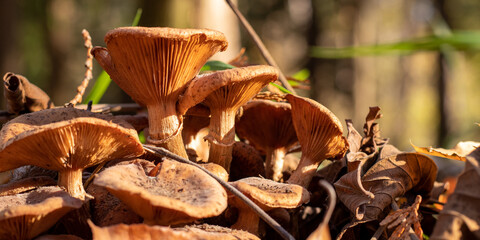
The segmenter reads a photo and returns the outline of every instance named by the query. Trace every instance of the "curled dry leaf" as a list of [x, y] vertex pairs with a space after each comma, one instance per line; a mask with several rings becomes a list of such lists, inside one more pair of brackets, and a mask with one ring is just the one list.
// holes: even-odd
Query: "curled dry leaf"
[[389, 239], [394, 240], [407, 239], [409, 233], [410, 227], [414, 226], [413, 227], [415, 234], [419, 239], [423, 239], [423, 231], [420, 224], [420, 218], [418, 212], [422, 197], [418, 194], [413, 205], [403, 209], [399, 209], [396, 211], [390, 213], [385, 219], [380, 222], [380, 226], [386, 226], [390, 229], [396, 227], [394, 231], [391, 235]]
[[432, 239], [480, 239], [480, 205], [478, 204], [480, 200], [480, 190], [478, 187], [480, 180], [480, 170], [479, 166], [480, 154], [480, 147], [475, 150], [466, 157], [466, 162], [465, 169], [459, 177], [456, 187], [452, 195], [448, 199], [439, 216], [433, 232], [431, 236]]
[[437, 167], [431, 159], [423, 155], [415, 153], [402, 153], [391, 156], [388, 150], [387, 153], [380, 154], [380, 160], [373, 165], [364, 175], [362, 175], [363, 169], [346, 174], [335, 183], [335, 185], [339, 199], [355, 214], [357, 219], [366, 221], [378, 219], [383, 211], [391, 204], [392, 199], [402, 195], [411, 190], [420, 195], [426, 195], [432, 190], [437, 171]]
[[451, 149], [438, 148], [428, 147], [421, 147], [415, 146], [412, 142], [411, 144], [413, 148], [414, 148], [416, 152], [430, 155], [440, 157], [456, 160], [462, 161], [466, 161], [466, 156], [480, 146], [480, 142], [466, 141], [462, 141], [458, 143]]
[[14, 114], [25, 113], [37, 111], [50, 108], [54, 106], [49, 97], [45, 92], [35, 85], [31, 83], [23, 76], [9, 72], [4, 75], [3, 79], [4, 83], [4, 92], [7, 102], [7, 111]]

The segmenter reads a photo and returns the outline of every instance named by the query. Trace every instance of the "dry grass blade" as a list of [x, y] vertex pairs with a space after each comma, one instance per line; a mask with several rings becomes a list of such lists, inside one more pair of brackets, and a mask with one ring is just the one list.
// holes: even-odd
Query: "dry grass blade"
[[380, 224], [380, 226], [386, 226], [390, 229], [396, 227], [389, 239], [394, 240], [409, 239], [409, 232], [412, 225], [416, 236], [420, 239], [423, 239], [423, 231], [420, 224], [420, 220], [418, 212], [419, 206], [421, 202], [422, 198], [420, 195], [417, 195], [415, 202], [412, 206], [405, 208], [397, 210], [389, 214]]
[[68, 105], [73, 106], [82, 101], [82, 98], [85, 91], [88, 85], [90, 80], [92, 79], [92, 72], [93, 64], [92, 66], [93, 57], [91, 53], [92, 45], [91, 38], [89, 32], [83, 28], [82, 33], [84, 41], [84, 45], [87, 49], [87, 58], [85, 62], [86, 71], [85, 74], [84, 79], [81, 84], [77, 89], [77, 93], [75, 97], [68, 103]]
[[277, 64], [253, 28], [234, 3], [230, 0], [226, 0], [227, 3], [235, 14], [236, 14], [238, 18], [249, 34], [259, 49], [262, 55], [269, 65], [270, 65], [278, 69], [279, 69], [279, 79], [287, 90], [289, 90], [291, 93], [296, 95], [296, 92], [288, 82], [287, 78], [285, 76], [282, 72]]

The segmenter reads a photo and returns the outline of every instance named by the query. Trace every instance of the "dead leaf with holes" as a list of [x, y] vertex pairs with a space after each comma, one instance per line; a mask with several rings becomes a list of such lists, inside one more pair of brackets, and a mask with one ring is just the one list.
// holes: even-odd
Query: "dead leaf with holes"
[[419, 239], [423, 239], [423, 231], [420, 224], [420, 217], [418, 211], [422, 198], [419, 194], [417, 196], [413, 205], [390, 213], [385, 219], [380, 222], [380, 226], [385, 226], [389, 229], [395, 228], [389, 239], [390, 240], [395, 240], [408, 239], [410, 229], [413, 225], [413, 227], [415, 234]]

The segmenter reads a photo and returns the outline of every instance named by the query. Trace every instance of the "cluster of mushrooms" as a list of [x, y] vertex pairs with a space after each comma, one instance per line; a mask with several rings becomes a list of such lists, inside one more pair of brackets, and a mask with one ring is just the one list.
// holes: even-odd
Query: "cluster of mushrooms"
[[[69, 107], [52, 108], [20, 115], [4, 125], [0, 133], [0, 171], [12, 171], [8, 182], [0, 186], [0, 239], [256, 239], [265, 237], [265, 225], [247, 205], [203, 171], [193, 166], [147, 153], [138, 136], [138, 131], [144, 131], [147, 144], [164, 148], [181, 157], [195, 161], [236, 188], [288, 229], [292, 229], [292, 213], [310, 200], [310, 183], [323, 159], [340, 159], [349, 148], [341, 124], [335, 115], [322, 105], [310, 99], [288, 94], [283, 102], [253, 98], [268, 84], [277, 80], [278, 71], [270, 66], [246, 66], [198, 75], [201, 68], [211, 56], [228, 47], [224, 34], [213, 30], [131, 27], [124, 27], [109, 31], [105, 37], [107, 48], [96, 47], [90, 52], [117, 84], [136, 102], [148, 109], [148, 127], [136, 125], [131, 117], [117, 116]], [[284, 163], [286, 154], [301, 150], [302, 155], [293, 167]], [[101, 169], [97, 174], [93, 169]]]

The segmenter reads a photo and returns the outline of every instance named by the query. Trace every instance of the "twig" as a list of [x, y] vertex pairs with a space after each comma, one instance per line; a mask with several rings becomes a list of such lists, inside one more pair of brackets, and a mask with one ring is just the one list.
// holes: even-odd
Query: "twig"
[[92, 75], [92, 68], [93, 57], [91, 53], [92, 46], [91, 39], [91, 38], [88, 31], [84, 29], [83, 28], [82, 33], [84, 41], [84, 45], [87, 49], [87, 58], [85, 62], [86, 71], [85, 74], [84, 79], [79, 87], [77, 87], [77, 94], [67, 105], [71, 106], [75, 106], [78, 103], [82, 101], [82, 98], [85, 91], [88, 85], [90, 80], [93, 78]]
[[321, 224], [328, 224], [328, 222], [330, 219], [333, 213], [335, 207], [336, 201], [336, 193], [334, 189], [328, 181], [324, 180], [320, 180], [319, 183], [327, 191], [329, 198], [329, 203], [327, 211], [322, 222], [324, 222]]
[[189, 160], [172, 153], [167, 150], [163, 148], [144, 144], [143, 146], [145, 150], [155, 155], [163, 157], [167, 157], [176, 161], [187, 164], [192, 165], [200, 169], [206, 173], [217, 181], [225, 188], [229, 191], [234, 194], [247, 204], [255, 212], [268, 224], [278, 233], [285, 239], [294, 239], [294, 237], [272, 218], [267, 214], [252, 201], [242, 193], [234, 187], [228, 183], [224, 181], [201, 166]]
[[284, 74], [282, 72], [277, 64], [253, 28], [237, 7], [231, 0], [225, 0], [230, 7], [236, 15], [249, 34], [252, 38], [256, 45], [259, 49], [262, 55], [269, 65], [270, 65], [278, 69], [279, 69], [279, 79], [287, 90], [289, 90], [292, 94], [296, 94], [295, 90], [292, 88]]

